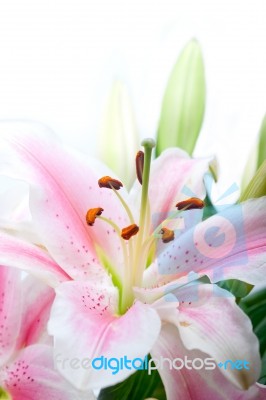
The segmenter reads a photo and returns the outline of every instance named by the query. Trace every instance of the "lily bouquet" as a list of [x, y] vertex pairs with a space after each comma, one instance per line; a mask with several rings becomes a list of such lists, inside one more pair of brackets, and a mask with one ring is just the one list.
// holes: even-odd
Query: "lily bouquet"
[[[255, 334], [248, 313], [248, 301], [240, 307], [240, 297], [234, 289], [246, 289], [245, 295], [254, 286], [265, 282], [266, 266], [266, 198], [257, 194], [258, 174], [253, 180], [241, 202], [218, 210], [211, 203], [205, 184], [213, 171], [213, 158], [193, 158], [185, 151], [173, 146], [182, 144], [187, 134], [186, 109], [180, 114], [183, 124], [177, 135], [166, 135], [162, 127], [170, 119], [168, 109], [162, 115], [155, 161], [152, 156], [155, 143], [153, 139], [145, 139], [134, 160], [127, 160], [134, 165], [136, 179], [128, 191], [122, 179], [100, 161], [75, 152], [65, 146], [47, 129], [36, 124], [16, 123], [2, 123], [0, 140], [0, 173], [15, 179], [15, 186], [2, 196], [0, 243], [1, 304], [0, 313], [0, 398], [21, 400], [64, 399], [91, 399], [99, 389], [98, 399], [143, 399], [152, 397], [159, 399], [264, 399], [266, 387], [256, 381], [260, 378], [261, 366], [258, 338]], [[183, 52], [173, 76], [184, 82], [183, 71], [192, 54], [200, 64], [199, 47], [194, 42]], [[201, 113], [189, 129], [194, 133], [183, 147], [191, 154], [201, 123]], [[194, 96], [190, 99], [185, 107], [193, 107]], [[165, 102], [169, 102], [169, 93], [168, 89]]]

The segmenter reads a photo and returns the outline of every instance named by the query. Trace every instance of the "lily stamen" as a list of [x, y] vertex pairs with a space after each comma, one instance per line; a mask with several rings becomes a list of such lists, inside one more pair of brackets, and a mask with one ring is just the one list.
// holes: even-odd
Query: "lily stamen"
[[93, 226], [96, 219], [96, 218], [100, 216], [104, 210], [103, 208], [99, 207], [95, 208], [93, 208], [88, 210], [86, 216], [86, 221], [89, 226]]
[[[99, 187], [104, 188], [111, 189], [117, 197], [125, 210], [129, 218], [130, 224], [122, 229], [113, 221], [105, 217], [101, 216], [103, 209], [99, 207], [88, 211], [86, 219], [88, 224], [92, 227], [97, 217], [109, 224], [114, 230], [119, 237], [122, 246], [125, 269], [121, 277], [122, 283], [121, 289], [120, 308], [121, 313], [125, 312], [132, 304], [134, 298], [133, 293], [133, 286], [142, 286], [142, 279], [144, 271], [153, 260], [157, 241], [159, 240], [166, 244], [174, 240], [175, 236], [174, 228], [168, 224], [178, 217], [182, 212], [186, 210], [203, 208], [204, 202], [198, 198], [192, 198], [176, 203], [177, 210], [171, 213], [151, 232], [150, 210], [149, 197], [149, 187], [150, 167], [152, 155], [152, 150], [156, 143], [151, 139], [145, 139], [142, 143], [145, 152], [139, 151], [136, 156], [136, 171], [137, 177], [142, 186], [141, 189], [141, 200], [140, 213], [138, 225], [135, 222], [131, 211], [122, 193], [117, 192], [123, 185], [120, 181], [109, 176], [104, 176], [98, 180]], [[136, 234], [137, 238], [133, 238]]]
[[177, 203], [176, 206], [178, 210], [182, 210], [201, 209], [205, 206], [204, 201], [198, 198], [193, 197], [188, 199]]
[[142, 151], [138, 151], [138, 153], [136, 155], [136, 172], [137, 178], [140, 184], [142, 184], [142, 179], [144, 164], [144, 152]]
[[133, 236], [137, 234], [139, 232], [139, 228], [136, 224], [132, 224], [122, 229], [121, 236], [123, 239], [128, 240]]
[[173, 240], [174, 240], [175, 237], [174, 232], [174, 231], [169, 229], [165, 227], [163, 228], [162, 228], [160, 232], [162, 235], [162, 239], [163, 243], [168, 243]]
[[115, 190], [119, 190], [124, 185], [119, 180], [112, 178], [109, 176], [104, 176], [98, 180], [98, 184], [100, 188], [106, 188], [110, 189], [114, 188]]
[[124, 185], [119, 180], [112, 178], [109, 176], [104, 176], [98, 180], [98, 184], [100, 188], [103, 188], [112, 189], [114, 193], [122, 204], [128, 216], [131, 223], [132, 224], [136, 223], [135, 222], [132, 214], [131, 211], [126, 203], [122, 197], [118, 192], [118, 190]]
[[115, 186], [114, 188], [110, 182], [110, 184], [111, 188], [121, 203], [125, 210], [127, 214], [132, 225], [135, 224], [134, 218], [130, 209], [123, 198], [118, 192], [115, 188]]

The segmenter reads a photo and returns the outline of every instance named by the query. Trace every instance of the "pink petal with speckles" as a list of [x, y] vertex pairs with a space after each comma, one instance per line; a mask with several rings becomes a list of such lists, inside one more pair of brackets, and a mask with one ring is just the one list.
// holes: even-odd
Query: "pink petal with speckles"
[[[211, 371], [204, 368], [195, 370], [191, 367], [191, 363], [188, 365], [190, 369], [183, 368], [178, 370], [174, 368], [167, 368], [167, 364], [165, 361], [164, 368], [158, 369], [166, 390], [167, 400], [230, 400], [264, 400], [266, 396], [266, 386], [255, 384], [251, 386], [248, 390], [242, 390], [238, 389], [232, 384], [226, 378], [217, 367]], [[185, 360], [185, 356], [189, 360], [197, 360], [195, 364], [198, 368], [202, 362], [210, 356], [197, 350], [188, 350], [184, 347], [177, 330], [173, 325], [167, 324], [162, 327], [160, 336], [151, 353], [153, 359], [163, 357], [172, 360], [176, 359]], [[176, 364], [178, 368], [182, 363], [178, 360]]]
[[8, 393], [16, 400], [88, 400], [92, 400], [95, 398], [91, 392], [83, 393], [77, 390], [62, 378], [58, 372], [54, 370], [52, 354], [52, 348], [45, 345], [33, 345], [22, 350], [14, 361], [0, 370], [0, 377], [1, 384]]
[[[0, 127], [1, 135], [1, 154], [2, 162], [0, 168], [6, 175], [30, 182], [30, 208], [37, 231], [44, 245], [52, 256], [58, 263], [73, 279], [93, 279], [104, 282], [109, 282], [109, 277], [98, 261], [94, 245], [95, 242], [103, 249], [118, 274], [122, 273], [120, 269], [123, 265], [122, 260], [123, 255], [119, 238], [110, 225], [98, 220], [93, 227], [87, 226], [85, 216], [89, 208], [100, 207], [104, 208], [104, 216], [116, 222], [121, 228], [129, 224], [129, 220], [123, 208], [111, 189], [98, 189], [98, 179], [103, 175], [112, 175], [110, 171], [97, 161], [71, 151], [63, 146], [48, 129], [36, 124], [14, 123], [2, 123]], [[120, 192], [126, 197], [126, 191], [122, 188]]]
[[206, 274], [210, 277], [212, 282], [234, 278], [253, 284], [258, 284], [265, 279], [266, 271], [265, 255], [266, 251], [266, 239], [265, 235], [266, 225], [266, 196], [233, 206], [200, 223], [196, 227], [189, 230], [165, 247], [165, 251], [161, 253], [154, 263], [145, 273], [144, 280], [144, 286], [151, 286], [170, 282], [178, 284], [180, 278], [188, 275], [188, 282]]
[[117, 374], [112, 374], [112, 369], [104, 369], [98, 370], [91, 368], [81, 368], [82, 360], [91, 362], [93, 358], [102, 356], [109, 358], [114, 357], [118, 358], [126, 356], [130, 359], [137, 357], [144, 358], [149, 352], [157, 338], [160, 330], [160, 319], [156, 311], [144, 304], [137, 302], [122, 316], [118, 316], [118, 292], [116, 288], [104, 288], [91, 285], [85, 282], [69, 282], [59, 286], [56, 290], [57, 295], [52, 310], [48, 330], [54, 336], [55, 356], [55, 362], [62, 375], [78, 388], [83, 390], [93, 387], [106, 387], [121, 381], [134, 372], [134, 370], [121, 369]]
[[0, 365], [6, 362], [11, 355], [15, 347], [19, 331], [21, 318], [20, 311], [21, 313], [21, 277], [19, 272], [15, 270], [4, 267], [0, 265]]
[[[215, 285], [205, 284], [191, 284], [178, 289], [173, 292], [176, 297], [177, 301], [174, 300], [174, 296], [165, 297], [164, 312], [161, 312], [162, 306], [162, 301], [158, 302], [160, 306], [159, 312], [163, 321], [167, 321], [175, 324], [179, 331], [181, 339], [185, 347], [189, 350], [197, 349], [211, 356], [217, 363], [221, 362], [223, 363], [227, 360], [246, 360], [249, 364], [249, 370], [245, 369], [236, 369], [228, 368], [227, 370], [221, 369], [227, 379], [228, 379], [237, 387], [243, 390], [247, 390], [259, 378], [260, 370], [260, 360], [258, 339], [253, 332], [250, 320], [237, 305], [233, 296], [227, 291], [222, 289]], [[174, 304], [176, 304], [176, 311], [172, 309]], [[157, 303], [153, 304], [157, 309]], [[165, 311], [171, 309], [171, 313]]]
[[47, 323], [49, 318], [52, 304], [55, 297], [55, 293], [53, 289], [31, 276], [27, 276], [22, 282], [23, 300], [23, 305], [21, 323], [20, 331], [17, 345], [17, 349], [34, 344], [43, 339], [46, 340], [47, 333], [46, 332]]
[[0, 264], [10, 267], [18, 268], [30, 273], [36, 277], [39, 278], [51, 286], [55, 286], [64, 281], [71, 279], [46, 252], [37, 246], [35, 246], [13, 236], [0, 232]]

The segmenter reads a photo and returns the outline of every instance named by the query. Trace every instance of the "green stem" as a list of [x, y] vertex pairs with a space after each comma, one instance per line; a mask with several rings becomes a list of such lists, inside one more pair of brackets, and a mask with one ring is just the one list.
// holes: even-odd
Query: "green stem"
[[143, 240], [142, 239], [141, 234], [142, 232], [142, 235], [145, 227], [146, 214], [147, 210], [148, 198], [149, 178], [150, 172], [150, 168], [152, 152], [153, 147], [155, 147], [155, 142], [151, 139], [146, 139], [141, 143], [144, 147], [144, 164], [142, 180], [142, 189], [141, 204], [140, 219], [139, 223], [140, 227], [140, 231], [141, 231], [138, 237], [140, 238], [139, 241]]
[[140, 211], [139, 228], [140, 228], [137, 239], [135, 258], [134, 265], [134, 271], [133, 278], [135, 282], [133, 283], [138, 283], [138, 272], [137, 274], [138, 267], [141, 268], [141, 266], [138, 266], [141, 256], [140, 252], [142, 244], [143, 238], [143, 234], [144, 234], [147, 221], [147, 210], [149, 210], [149, 205], [148, 192], [149, 184], [150, 168], [152, 152], [153, 147], [155, 147], [155, 143], [153, 139], [144, 139], [142, 143], [141, 143], [144, 148], [144, 163], [142, 179], [142, 185], [141, 204]]
[[134, 222], [134, 218], [131, 212], [131, 211], [126, 203], [122, 197], [118, 192], [118, 191], [114, 189], [114, 187], [110, 184], [111, 187], [113, 191], [118, 198], [122, 204], [129, 218], [131, 224], [132, 224], [136, 223]]
[[98, 216], [97, 219], [104, 221], [110, 225], [116, 232], [117, 233], [120, 240], [123, 252], [123, 256], [125, 264], [124, 267], [124, 275], [122, 278], [122, 284], [120, 300], [119, 305], [119, 310], [120, 314], [122, 314], [126, 312], [128, 308], [132, 305], [133, 301], [133, 293], [130, 276], [129, 277], [130, 271], [130, 263], [128, 250], [123, 239], [121, 237], [121, 232], [118, 226], [112, 221], [102, 216]]

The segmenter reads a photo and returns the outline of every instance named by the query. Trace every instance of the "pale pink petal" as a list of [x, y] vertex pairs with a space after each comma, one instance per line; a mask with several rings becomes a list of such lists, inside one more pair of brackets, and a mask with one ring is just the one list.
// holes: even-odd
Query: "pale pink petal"
[[[170, 324], [162, 325], [161, 333], [151, 353], [153, 359], [160, 360], [161, 356], [171, 361], [176, 360], [175, 364], [177, 368], [170, 369], [168, 360], [163, 363], [163, 368], [159, 368], [159, 363], [157, 366], [166, 390], [167, 400], [261, 400], [265, 399], [266, 391], [266, 387], [262, 385], [256, 384], [252, 386], [247, 390], [242, 390], [238, 389], [223, 376], [217, 366], [213, 369], [206, 370], [205, 365], [212, 369], [213, 362], [208, 355], [196, 350], [191, 351], [186, 349], [183, 345], [176, 328]], [[192, 362], [187, 364], [190, 369], [184, 367], [180, 368], [186, 357], [188, 361], [195, 361], [193, 363], [198, 369], [192, 368]]]
[[0, 232], [0, 264], [10, 267], [18, 268], [30, 273], [36, 277], [39, 278], [51, 286], [55, 286], [61, 282], [71, 279], [45, 251], [37, 246], [35, 246], [13, 236]]
[[18, 349], [39, 342], [42, 338], [46, 339], [46, 328], [55, 294], [54, 290], [31, 276], [27, 276], [22, 282], [23, 298], [23, 305], [21, 325], [17, 347]]
[[[157, 227], [167, 216], [170, 211], [176, 211], [175, 204], [179, 201], [192, 197], [204, 198], [206, 194], [203, 179], [205, 173], [208, 172], [210, 159], [193, 159], [188, 156], [186, 152], [176, 148], [172, 148], [164, 151], [156, 160], [152, 162], [150, 179], [149, 194], [151, 209], [151, 219], [153, 227]], [[137, 181], [132, 190], [131, 196], [136, 198], [140, 192], [141, 186]]]
[[[113, 174], [101, 164], [96, 161], [63, 147], [49, 130], [35, 124], [0, 124], [1, 138], [2, 162], [0, 169], [5, 173], [19, 179], [25, 180], [31, 184], [30, 199], [30, 209], [38, 232], [44, 245], [52, 256], [71, 277], [77, 279], [97, 279], [108, 280], [108, 275], [99, 264], [94, 246], [95, 242], [103, 249], [113, 267], [117, 269], [122, 265], [122, 254], [120, 239], [109, 225], [97, 220], [94, 227], [87, 226], [85, 218], [87, 210], [94, 207], [102, 207], [104, 211], [104, 216], [116, 222], [121, 228], [129, 224], [128, 218], [116, 195], [109, 189], [98, 189], [98, 179], [103, 175]], [[127, 192], [121, 188], [120, 192], [125, 197]], [[6, 163], [2, 160], [6, 155]]]
[[0, 202], [1, 206], [0, 211], [0, 221], [5, 220], [5, 222], [12, 220], [18, 222], [28, 220], [32, 219], [31, 218], [29, 210], [29, 207], [27, 207], [28, 199], [28, 185], [24, 182], [14, 180], [6, 177], [0, 176], [0, 182], [2, 185], [2, 180], [4, 177], [7, 181], [3, 181], [3, 187], [5, 190], [2, 189], [0, 195]]
[[14, 400], [69, 400], [91, 400], [95, 398], [91, 392], [81, 392], [75, 389], [66, 381], [62, 378], [58, 372], [54, 370], [53, 364], [52, 349], [51, 347], [43, 345], [33, 345], [26, 348], [20, 352], [15, 360], [0, 371], [2, 385], [7, 392], [11, 395]]
[[33, 226], [29, 208], [29, 187], [25, 182], [9, 179], [8, 184], [3, 186], [7, 189], [0, 194], [0, 229], [14, 236], [22, 238], [32, 243], [40, 242], [37, 234]]
[[220, 213], [204, 221], [186, 232], [174, 241], [169, 244], [145, 274], [143, 286], [150, 286], [175, 281], [193, 271], [195, 279], [205, 274], [209, 276], [212, 282], [233, 278], [239, 279], [255, 285], [265, 279], [266, 271], [266, 197], [252, 200], [231, 207]]
[[[59, 286], [56, 290], [57, 294], [52, 310], [51, 317], [48, 327], [49, 332], [54, 336], [55, 356], [55, 362], [62, 375], [78, 388], [83, 389], [109, 386], [124, 379], [135, 371], [124, 369], [113, 375], [112, 370], [106, 369], [97, 370], [92, 368], [81, 368], [81, 361], [88, 362], [97, 357], [118, 358], [126, 356], [131, 359], [136, 357], [143, 358], [149, 353], [160, 331], [160, 319], [156, 311], [147, 305], [137, 302], [122, 316], [118, 316], [118, 292], [116, 288], [104, 288], [91, 285], [85, 282], [69, 282]], [[71, 360], [76, 360], [76, 368], [71, 367]]]
[[21, 313], [21, 277], [20, 272], [0, 265], [0, 365], [2, 365], [11, 355], [15, 347], [17, 338], [18, 336], [21, 318], [20, 311]]
[[[221, 369], [225, 376], [238, 387], [245, 390], [254, 383], [259, 377], [261, 365], [260, 361], [258, 340], [252, 330], [252, 326], [250, 320], [236, 304], [233, 296], [225, 290], [221, 289], [215, 285], [203, 284], [192, 284], [176, 290], [174, 293], [179, 303], [175, 303], [179, 312], [172, 312], [170, 320], [168, 314], [161, 315], [162, 319], [176, 324], [180, 333], [181, 340], [188, 350], [198, 349], [208, 354], [215, 359], [217, 363], [221, 362], [223, 363], [227, 360], [246, 360], [249, 364], [249, 370], [244, 368], [239, 370], [228, 368], [227, 370]], [[175, 304], [174, 299], [170, 297], [166, 297], [166, 308], [168, 301], [171, 308], [174, 306], [171, 303]]]

